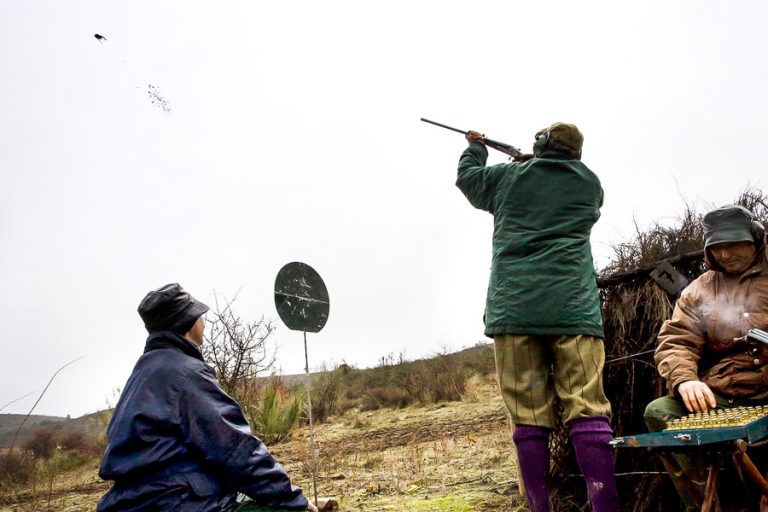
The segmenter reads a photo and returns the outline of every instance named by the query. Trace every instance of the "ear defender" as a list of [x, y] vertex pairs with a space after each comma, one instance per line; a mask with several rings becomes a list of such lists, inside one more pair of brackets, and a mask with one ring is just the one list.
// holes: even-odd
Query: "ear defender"
[[549, 141], [550, 136], [550, 132], [548, 129], [536, 135], [535, 141], [534, 143], [534, 147], [540, 150], [544, 149]]
[[746, 209], [743, 210], [747, 215], [751, 222], [751, 233], [755, 242], [762, 244], [765, 242], [766, 229], [762, 222], [756, 219], [754, 213]]

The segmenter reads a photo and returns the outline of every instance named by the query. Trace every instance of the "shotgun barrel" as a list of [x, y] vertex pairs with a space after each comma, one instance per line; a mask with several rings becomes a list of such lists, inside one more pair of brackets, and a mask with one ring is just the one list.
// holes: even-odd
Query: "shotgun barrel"
[[[520, 149], [508, 144], [484, 137], [483, 138], [483, 142], [488, 146], [496, 150], [506, 154], [512, 158], [516, 158], [522, 155], [522, 153]], [[420, 118], [421, 121], [466, 135], [469, 132], [462, 130], [424, 118]]]

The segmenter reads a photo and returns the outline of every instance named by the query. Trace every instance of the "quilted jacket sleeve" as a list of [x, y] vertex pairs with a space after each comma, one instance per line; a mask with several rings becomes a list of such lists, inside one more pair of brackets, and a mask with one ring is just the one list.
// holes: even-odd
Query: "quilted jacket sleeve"
[[180, 423], [184, 435], [191, 447], [221, 479], [235, 489], [245, 494], [259, 504], [293, 510], [305, 510], [308, 503], [300, 488], [293, 486], [285, 469], [271, 456], [263, 442], [252, 434], [242, 411], [238, 404], [224, 392], [210, 370], [201, 368], [188, 378], [179, 400]]
[[659, 342], [655, 352], [655, 359], [660, 375], [666, 379], [670, 394], [674, 393], [678, 385], [684, 382], [692, 380], [699, 380], [699, 365], [705, 345], [705, 324], [697, 304], [696, 282], [693, 282], [682, 294], [675, 307], [672, 317], [663, 324], [658, 337]]
[[503, 174], [505, 168], [510, 166], [503, 164], [486, 167], [488, 152], [484, 144], [477, 142], [472, 142], [462, 154], [459, 161], [456, 185], [464, 194], [472, 205], [479, 209], [494, 213], [494, 198], [497, 183]]

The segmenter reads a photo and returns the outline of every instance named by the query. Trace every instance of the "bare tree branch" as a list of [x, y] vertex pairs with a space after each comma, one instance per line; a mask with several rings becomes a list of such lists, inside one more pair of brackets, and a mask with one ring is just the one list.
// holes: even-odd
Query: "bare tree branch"
[[86, 356], [81, 356], [65, 364], [61, 367], [52, 375], [47, 384], [17, 429], [15, 433], [14, 437], [8, 450], [8, 453], [11, 453], [14, 447], [19, 435], [20, 431], [52, 383], [57, 374], [67, 367], [85, 357]]
[[37, 391], [35, 390], [13, 400], [5, 404], [1, 407], [0, 406], [0, 411], [1, 411], [10, 405], [23, 399], [35, 393]]
[[229, 300], [215, 296], [215, 310], [210, 312], [210, 319], [203, 348], [203, 356], [215, 369], [220, 383], [225, 391], [239, 401], [247, 395], [248, 382], [270, 371], [275, 363], [275, 349], [270, 347], [268, 341], [275, 328], [273, 320], [265, 320], [263, 316], [257, 321], [244, 321], [234, 312], [233, 305], [236, 298]]

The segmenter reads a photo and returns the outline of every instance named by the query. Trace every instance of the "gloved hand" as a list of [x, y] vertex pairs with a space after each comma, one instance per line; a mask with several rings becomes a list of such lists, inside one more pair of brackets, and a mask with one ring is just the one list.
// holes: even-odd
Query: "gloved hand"
[[469, 130], [465, 136], [468, 142], [472, 142], [477, 141], [484, 142], [484, 135], [478, 132]]
[[306, 511], [311, 512], [318, 512], [318, 508], [310, 501], [307, 506]]

